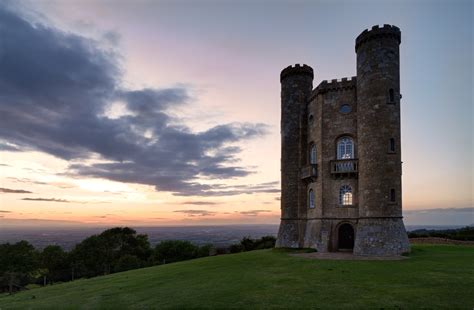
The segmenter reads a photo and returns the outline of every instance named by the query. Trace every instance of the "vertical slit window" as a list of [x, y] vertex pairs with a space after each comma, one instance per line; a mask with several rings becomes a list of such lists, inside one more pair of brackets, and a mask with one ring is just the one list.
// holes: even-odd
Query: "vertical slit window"
[[390, 138], [389, 143], [389, 152], [390, 152], [394, 153], [395, 151], [395, 140], [394, 138]]
[[395, 102], [395, 98], [394, 91], [393, 89], [389, 89], [389, 103], [393, 103]]
[[310, 148], [310, 164], [316, 164], [317, 162], [317, 156], [316, 145], [314, 144], [312, 144]]
[[396, 200], [396, 198], [395, 189], [391, 188], [393, 189], [390, 189], [390, 200], [391, 202], [395, 202]]
[[314, 192], [311, 188], [309, 191], [309, 196], [308, 200], [309, 208], [315, 208], [315, 197]]

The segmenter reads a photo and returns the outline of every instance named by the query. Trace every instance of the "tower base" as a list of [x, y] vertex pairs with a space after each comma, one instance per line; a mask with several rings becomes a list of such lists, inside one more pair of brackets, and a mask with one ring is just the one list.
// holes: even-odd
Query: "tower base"
[[357, 227], [354, 248], [354, 255], [360, 255], [388, 256], [399, 255], [410, 252], [410, 247], [408, 238], [402, 218], [367, 218], [363, 219], [359, 219]]
[[292, 220], [282, 219], [280, 225], [277, 239], [275, 247], [280, 248], [298, 248], [302, 247], [302, 241], [300, 236], [304, 236], [304, 222], [300, 220]]

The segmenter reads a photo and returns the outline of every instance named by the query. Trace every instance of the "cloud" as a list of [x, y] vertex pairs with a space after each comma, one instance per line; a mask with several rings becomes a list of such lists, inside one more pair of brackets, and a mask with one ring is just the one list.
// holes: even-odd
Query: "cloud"
[[24, 198], [21, 200], [30, 201], [34, 201], [51, 202], [57, 202], [66, 203], [70, 203], [71, 201], [63, 199], [49, 198]]
[[7, 151], [14, 152], [21, 151], [17, 146], [4, 142], [0, 141], [0, 151]]
[[416, 214], [437, 213], [470, 213], [474, 215], [474, 207], [466, 207], [462, 208], [444, 208], [430, 209], [410, 210], [404, 210], [403, 213], [406, 214]]
[[0, 213], [11, 213], [11, 211], [1, 210], [0, 209]]
[[215, 205], [218, 203], [214, 202], [200, 201], [187, 201], [180, 204], [187, 205]]
[[[199, 179], [226, 179], [246, 176], [253, 172], [250, 168], [237, 165], [240, 148], [232, 144], [266, 135], [268, 128], [265, 124], [238, 123], [222, 124], [200, 132], [193, 132], [172, 113], [173, 108], [190, 104], [192, 100], [189, 89], [184, 87], [163, 88], [125, 89], [122, 85], [123, 69], [120, 64], [121, 57], [116, 50], [102, 45], [97, 41], [36, 22], [30, 22], [4, 7], [0, 9], [0, 36], [2, 40], [0, 47], [0, 123], [0, 138], [22, 150], [32, 150], [41, 151], [66, 160], [75, 160], [68, 170], [70, 175], [103, 178], [115, 181], [151, 185], [160, 191], [167, 191], [179, 195], [220, 196], [254, 192], [277, 192], [274, 188], [240, 188], [228, 189], [223, 185], [217, 186], [199, 183]], [[127, 114], [112, 117], [108, 112], [117, 102], [125, 106]], [[105, 34], [109, 42], [117, 43], [118, 34]], [[100, 163], [84, 163], [88, 159], [99, 155]]]
[[474, 208], [472, 207], [460, 207], [456, 208], [446, 208], [432, 209], [410, 210], [404, 209], [403, 211], [405, 224], [410, 225], [468, 225], [473, 224]]
[[250, 210], [246, 211], [244, 211], [238, 212], [242, 215], [249, 216], [257, 216], [261, 213], [267, 213], [272, 211], [270, 210]]
[[0, 193], [32, 193], [31, 191], [23, 190], [12, 189], [4, 188], [0, 188]]
[[200, 217], [209, 216], [213, 216], [217, 214], [217, 212], [213, 212], [205, 210], [178, 210], [173, 212], [182, 213], [187, 215], [191, 217], [196, 217], [196, 216]]

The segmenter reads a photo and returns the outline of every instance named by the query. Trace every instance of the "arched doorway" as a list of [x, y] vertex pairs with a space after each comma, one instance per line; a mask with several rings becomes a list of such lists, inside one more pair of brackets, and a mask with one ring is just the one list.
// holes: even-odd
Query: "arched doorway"
[[351, 224], [347, 223], [343, 223], [345, 224], [340, 225], [338, 229], [338, 250], [350, 250], [352, 251], [354, 247], [354, 230]]

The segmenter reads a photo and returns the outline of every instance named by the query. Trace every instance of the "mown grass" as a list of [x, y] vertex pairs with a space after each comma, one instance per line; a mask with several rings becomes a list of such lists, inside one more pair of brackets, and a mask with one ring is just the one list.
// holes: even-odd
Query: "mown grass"
[[354, 308], [362, 309], [377, 308], [391, 309], [396, 308], [437, 308], [452, 309], [459, 308], [472, 309], [474, 305], [474, 247], [441, 245], [414, 245], [409, 259], [398, 261], [343, 261], [315, 260], [291, 256], [286, 251], [264, 250], [206, 258], [136, 270], [21, 292], [12, 296], [0, 296], [0, 309], [56, 308], [61, 309], [83, 308], [87, 309], [150, 308]]

